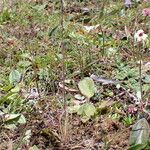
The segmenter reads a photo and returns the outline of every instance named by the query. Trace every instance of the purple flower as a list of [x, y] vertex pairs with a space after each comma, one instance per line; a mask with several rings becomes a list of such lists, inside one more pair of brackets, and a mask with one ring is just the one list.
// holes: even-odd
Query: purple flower
[[150, 16], [150, 8], [146, 8], [142, 10], [144, 11], [142, 12], [144, 16]]
[[131, 0], [125, 0], [125, 6], [127, 7], [131, 7], [131, 3], [132, 5]]
[[133, 105], [129, 105], [127, 111], [129, 114], [133, 114], [137, 113], [138, 109]]

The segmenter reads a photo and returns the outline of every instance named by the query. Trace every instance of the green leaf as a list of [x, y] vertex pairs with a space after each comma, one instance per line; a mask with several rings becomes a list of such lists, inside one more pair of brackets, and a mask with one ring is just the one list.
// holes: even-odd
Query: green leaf
[[149, 124], [145, 118], [142, 118], [133, 125], [132, 130], [130, 134], [130, 138], [129, 141], [130, 145], [134, 145], [147, 143], [150, 133], [150, 128]]
[[20, 87], [21, 86], [17, 85], [12, 89], [11, 88], [11, 92], [16, 93], [20, 91]]
[[38, 148], [35, 144], [34, 146], [30, 147], [29, 150], [38, 150]]
[[146, 144], [137, 144], [132, 146], [127, 150], [142, 150], [148, 145]]
[[48, 35], [50, 36], [48, 37], [51, 37], [58, 27], [60, 25], [55, 26], [52, 30], [50, 30]]
[[14, 70], [13, 69], [9, 75], [9, 82], [12, 84], [19, 82], [21, 78], [21, 74], [18, 72], [20, 71]]
[[10, 123], [14, 123], [18, 122], [19, 118], [20, 118], [20, 114], [8, 114], [6, 115], [5, 116], [5, 122]]
[[18, 123], [22, 124], [26, 123], [26, 119], [25, 119], [24, 115], [20, 114], [9, 114], [5, 115], [5, 122], [9, 124], [13, 124]]
[[86, 103], [84, 107], [86, 108], [84, 108], [85, 110], [84, 109], [86, 116], [90, 117], [94, 115], [96, 111], [96, 109], [93, 104], [89, 103]]
[[1, 105], [5, 102], [7, 101], [7, 103], [9, 99], [15, 95], [13, 94], [17, 94], [15, 92], [12, 92], [8, 93], [4, 96], [0, 98], [0, 105]]
[[85, 116], [89, 118], [95, 114], [96, 110], [96, 109], [93, 104], [89, 103], [84, 103], [86, 104], [81, 105], [79, 109], [78, 110], [77, 114], [80, 115]]
[[83, 115], [81, 116], [85, 115], [84, 109], [85, 110], [84, 108], [85, 104], [84, 104], [82, 105], [78, 108], [77, 113], [79, 115]]
[[25, 119], [24, 115], [21, 115], [18, 121], [18, 123], [23, 124], [27, 123], [26, 122], [26, 117]]
[[91, 78], [87, 77], [85, 78], [79, 82], [78, 86], [80, 91], [81, 91], [81, 93], [89, 99], [94, 95], [95, 91], [95, 87], [94, 82]]

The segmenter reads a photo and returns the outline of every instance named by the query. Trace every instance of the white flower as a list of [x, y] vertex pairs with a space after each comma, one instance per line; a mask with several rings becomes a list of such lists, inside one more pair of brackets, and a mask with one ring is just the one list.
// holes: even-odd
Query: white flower
[[143, 42], [143, 43], [147, 41], [147, 39], [148, 35], [144, 33], [145, 32], [141, 29], [137, 31], [134, 36], [135, 42]]
[[92, 26], [84, 26], [85, 31], [90, 32], [92, 30], [94, 30], [98, 28], [99, 27], [99, 23], [98, 25]]
[[38, 89], [36, 88], [32, 88], [29, 94], [26, 99], [28, 100], [31, 99], [37, 99], [39, 96]]

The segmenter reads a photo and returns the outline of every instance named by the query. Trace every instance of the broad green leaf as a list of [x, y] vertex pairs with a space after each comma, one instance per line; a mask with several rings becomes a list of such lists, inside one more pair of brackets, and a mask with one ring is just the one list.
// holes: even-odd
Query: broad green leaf
[[25, 119], [24, 115], [21, 115], [18, 121], [18, 123], [23, 124], [27, 123], [26, 122], [26, 117]]
[[20, 114], [9, 114], [5, 115], [5, 121], [8, 123], [15, 123], [19, 120], [20, 116]]
[[25, 119], [24, 115], [18, 114], [8, 114], [6, 115], [5, 116], [5, 122], [11, 124], [19, 123], [22, 124], [26, 123], [26, 119]]
[[89, 118], [95, 114], [96, 110], [96, 109], [93, 104], [89, 103], [84, 103], [86, 104], [81, 105], [80, 108], [79, 108], [77, 113], [80, 115], [89, 117]]
[[150, 133], [150, 127], [146, 119], [144, 118], [142, 118], [133, 125], [132, 130], [130, 134], [130, 138], [129, 141], [130, 145], [144, 144], [147, 143]]
[[89, 103], [87, 103], [87, 105], [86, 103], [84, 107], [85, 111], [84, 109], [86, 116], [90, 117], [94, 115], [96, 111], [96, 109], [93, 104]]
[[85, 114], [85, 107], [84, 109], [85, 104], [84, 104], [80, 106], [77, 112], [78, 115], [80, 115], [84, 116]]
[[11, 84], [19, 82], [21, 78], [21, 74], [18, 72], [20, 71], [14, 70], [13, 69], [9, 75], [9, 81]]
[[79, 82], [78, 86], [80, 91], [81, 91], [81, 93], [89, 99], [94, 95], [95, 91], [95, 87], [94, 82], [91, 78], [87, 77], [85, 78]]

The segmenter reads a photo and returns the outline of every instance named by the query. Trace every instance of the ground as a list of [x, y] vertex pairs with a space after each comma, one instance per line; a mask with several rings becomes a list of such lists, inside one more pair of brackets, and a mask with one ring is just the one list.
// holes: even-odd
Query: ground
[[[123, 1], [119, 0], [115, 1], [73, 0], [75, 1], [64, 0], [64, 11], [61, 10], [61, 4], [59, 0], [54, 1], [38, 0], [32, 0], [28, 1], [0, 2], [0, 107], [0, 150], [38, 150], [127, 150], [130, 146], [129, 138], [133, 124], [141, 118], [145, 118], [150, 123], [149, 111], [150, 107], [149, 101], [150, 95], [150, 56], [149, 19], [150, 15], [144, 16], [143, 9], [150, 7], [149, 2], [141, 1], [137, 2], [133, 2], [131, 7], [126, 6]], [[148, 35], [147, 40], [142, 43], [136, 43], [138, 39], [134, 39], [134, 34], [141, 29], [144, 35]], [[142, 91], [142, 102], [139, 103], [139, 92]], [[85, 84], [80, 87], [78, 83]], [[80, 83], [86, 77], [86, 81]]]

